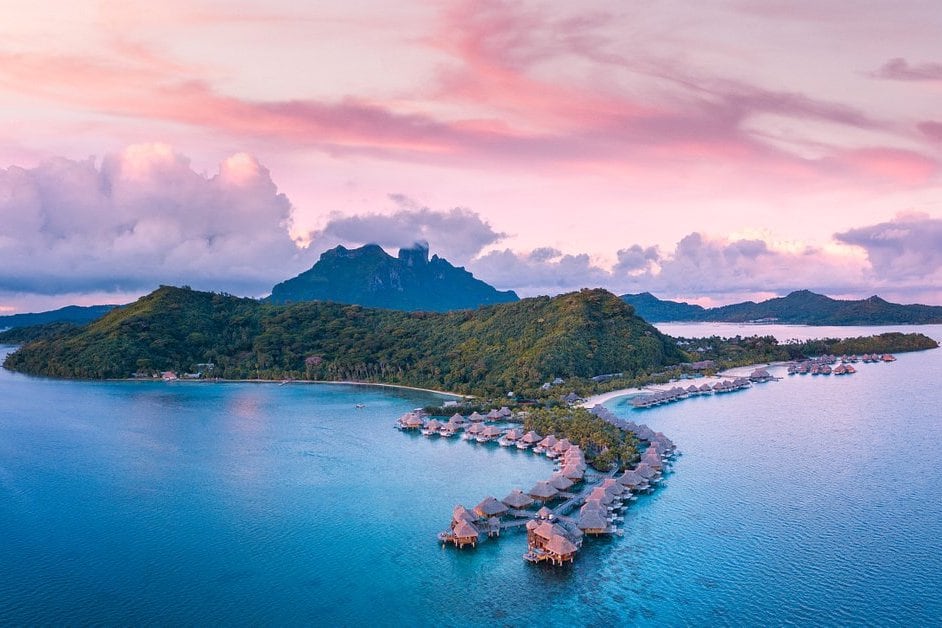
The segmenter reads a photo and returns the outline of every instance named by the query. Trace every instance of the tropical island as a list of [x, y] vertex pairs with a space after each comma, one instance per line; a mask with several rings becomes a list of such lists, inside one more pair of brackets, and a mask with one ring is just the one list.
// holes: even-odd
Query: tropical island
[[820, 326], [829, 325], [835, 326], [913, 324], [942, 324], [942, 306], [891, 303], [875, 295], [865, 299], [855, 300], [840, 300], [806, 290], [800, 290], [781, 297], [758, 302], [749, 301], [711, 308], [705, 308], [699, 305], [660, 299], [648, 292], [622, 295], [622, 299], [633, 306], [638, 314], [650, 322], [722, 322], [739, 323], [758, 322]]
[[343, 381], [392, 384], [447, 391], [486, 398], [514, 398], [553, 401], [565, 394], [554, 382], [565, 382], [566, 392], [581, 396], [647, 382], [666, 381], [683, 372], [686, 364], [713, 360], [718, 368], [793, 359], [826, 353], [898, 352], [935, 348], [937, 343], [924, 335], [892, 333], [852, 340], [821, 340], [780, 344], [772, 337], [675, 339], [665, 335], [637, 315], [632, 307], [610, 292], [596, 289], [445, 313], [409, 312], [317, 301], [281, 305], [223, 294], [164, 286], [151, 293], [86, 325], [62, 323], [9, 330], [0, 335], [0, 342], [24, 343], [4, 361], [7, 368], [29, 374], [70, 378], [113, 378], [146, 377], [165, 371], [228, 379]]

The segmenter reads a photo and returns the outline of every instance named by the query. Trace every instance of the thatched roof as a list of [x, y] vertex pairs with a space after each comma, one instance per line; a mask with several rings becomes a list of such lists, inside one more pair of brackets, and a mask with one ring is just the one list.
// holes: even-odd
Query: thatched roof
[[575, 545], [562, 535], [557, 534], [550, 537], [543, 550], [558, 556], [567, 556], [576, 552], [577, 550]]
[[625, 492], [625, 488], [620, 484], [613, 478], [606, 478], [601, 485], [605, 490], [613, 495], [621, 495]]
[[482, 517], [489, 517], [506, 513], [508, 509], [507, 506], [492, 496], [487, 496], [476, 506], [473, 508], [475, 513]]
[[548, 482], [555, 488], [561, 491], [569, 488], [573, 486], [573, 482], [568, 478], [561, 474], [556, 473], [552, 475]]
[[538, 443], [542, 438], [539, 434], [531, 430], [525, 434], [521, 439], [524, 442], [530, 444]]
[[543, 519], [548, 519], [555, 514], [552, 510], [545, 506], [542, 506], [537, 512], [537, 516]]
[[597, 510], [588, 510], [580, 515], [578, 526], [581, 530], [606, 530], [608, 527], [608, 523]]
[[472, 423], [466, 430], [467, 433], [472, 435], [479, 434], [484, 430], [483, 424], [479, 423]]
[[475, 411], [469, 416], [469, 420], [472, 422], [480, 422], [484, 421], [484, 417], [477, 412]]
[[430, 430], [436, 431], [440, 429], [442, 425], [442, 423], [436, 419], [432, 419], [426, 424], [426, 428]]
[[564, 453], [567, 450], [572, 446], [571, 442], [566, 438], [562, 438], [553, 446], [553, 450], [560, 453]]
[[558, 494], [558, 490], [546, 481], [538, 481], [528, 492], [529, 495], [537, 499], [546, 500]]
[[643, 478], [648, 479], [652, 478], [655, 474], [655, 470], [650, 466], [644, 462], [640, 462], [636, 467], [634, 471]]
[[528, 495], [517, 489], [515, 489], [501, 501], [508, 506], [517, 509], [524, 508], [532, 504], [534, 500]]
[[453, 510], [453, 515], [452, 520], [455, 522], [465, 521], [471, 523], [476, 522], [477, 517], [462, 505], [457, 505]]
[[402, 423], [407, 426], [414, 427], [422, 426], [424, 423], [420, 416], [413, 414], [408, 415]]
[[490, 425], [483, 428], [480, 432], [481, 436], [490, 437], [495, 437], [500, 436], [502, 432], [497, 426]]
[[584, 470], [576, 465], [567, 465], [562, 468], [561, 473], [566, 477], [572, 480], [581, 480], [584, 476]]
[[537, 521], [536, 527], [530, 529], [534, 534], [548, 540], [554, 535], [567, 535], [567, 530], [560, 526], [560, 525], [543, 520], [544, 521]]
[[521, 430], [515, 428], [511, 428], [504, 434], [505, 438], [509, 441], [515, 441], [521, 439]]
[[487, 419], [492, 420], [498, 420], [502, 417], [497, 409], [492, 409], [486, 416]]
[[634, 488], [647, 482], [645, 479], [632, 470], [628, 470], [618, 477], [617, 481], [624, 486], [631, 488]]
[[449, 420], [450, 423], [458, 424], [462, 424], [466, 422], [465, 418], [459, 413], [456, 413], [450, 417]]
[[454, 537], [463, 538], [479, 537], [479, 533], [476, 527], [467, 521], [460, 521], [455, 526], [453, 530]]
[[512, 415], [511, 411], [508, 407], [504, 406], [500, 408], [498, 412], [501, 417], [508, 417]]
[[553, 447], [557, 444], [558, 440], [556, 439], [555, 435], [550, 434], [542, 440], [539, 444], [541, 447], [548, 448]]
[[597, 487], [591, 491], [587, 499], [597, 500], [606, 505], [610, 504], [614, 499], [612, 495], [600, 487]]

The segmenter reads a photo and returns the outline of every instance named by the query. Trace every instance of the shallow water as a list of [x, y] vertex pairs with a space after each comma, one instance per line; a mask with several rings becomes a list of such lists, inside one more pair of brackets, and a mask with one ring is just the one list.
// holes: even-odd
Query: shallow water
[[446, 525], [455, 502], [472, 506], [486, 494], [501, 496], [549, 475], [550, 462], [525, 452], [398, 433], [390, 425], [400, 413], [430, 400], [425, 393], [349, 386], [96, 382], [64, 382], [0, 372], [0, 624], [128, 623], [461, 625], [491, 623], [518, 625], [568, 621], [583, 625], [768, 624], [937, 624], [942, 622], [942, 426], [940, 418], [942, 351], [901, 355], [894, 364], [861, 365], [850, 378], [797, 376], [716, 398], [698, 398], [639, 412], [618, 399], [609, 404], [616, 412], [666, 432], [684, 451], [663, 488], [630, 507], [623, 539], [589, 540], [573, 566], [559, 570], [524, 563], [525, 535], [512, 532], [471, 552], [442, 549], [433, 536]]

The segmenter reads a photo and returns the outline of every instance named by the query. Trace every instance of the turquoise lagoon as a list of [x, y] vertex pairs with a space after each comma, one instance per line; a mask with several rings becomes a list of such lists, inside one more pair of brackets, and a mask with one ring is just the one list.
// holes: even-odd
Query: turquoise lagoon
[[[550, 462], [526, 452], [402, 434], [391, 427], [398, 414], [436, 398], [416, 391], [359, 386], [56, 381], [0, 372], [0, 624], [192, 624], [443, 625], [570, 623], [581, 625], [927, 625], [942, 621], [942, 354], [939, 350], [903, 355], [893, 364], [861, 365], [851, 378], [796, 376], [717, 398], [698, 398], [644, 411], [632, 410], [623, 398], [608, 403], [615, 412], [666, 432], [684, 451], [661, 489], [630, 506], [624, 538], [589, 540], [571, 568], [534, 567], [521, 560], [526, 538], [514, 532], [471, 551], [444, 549], [434, 540], [456, 502], [471, 506], [488, 493], [501, 497], [515, 487], [527, 487], [550, 472]], [[863, 335], [880, 329], [840, 328], [840, 335]], [[942, 327], [919, 328], [942, 340]], [[789, 338], [796, 328], [771, 328]]]

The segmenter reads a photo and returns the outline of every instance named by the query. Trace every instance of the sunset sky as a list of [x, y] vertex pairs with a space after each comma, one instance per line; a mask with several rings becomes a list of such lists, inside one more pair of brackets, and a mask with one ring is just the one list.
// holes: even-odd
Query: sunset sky
[[837, 297], [883, 296], [896, 301], [942, 304], [942, 13], [937, 1], [785, 0], [510, 2], [249, 1], [3, 2], [0, 34], [0, 314], [79, 304], [127, 302], [165, 282], [253, 296], [310, 266], [329, 247], [377, 242], [391, 251], [422, 238], [439, 254], [496, 286], [527, 296], [596, 286], [711, 304], [770, 297], [805, 287]]

